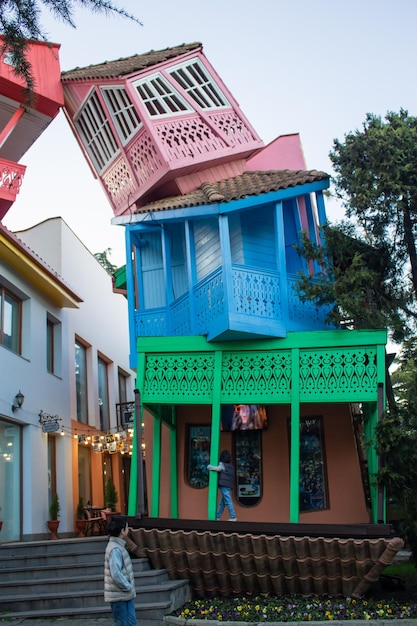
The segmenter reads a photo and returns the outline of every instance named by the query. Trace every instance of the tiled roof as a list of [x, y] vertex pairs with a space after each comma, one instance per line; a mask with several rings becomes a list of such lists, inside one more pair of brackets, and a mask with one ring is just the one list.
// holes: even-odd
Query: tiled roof
[[178, 46], [156, 51], [151, 51], [141, 54], [134, 55], [130, 57], [117, 59], [112, 61], [106, 61], [102, 63], [81, 68], [77, 67], [71, 70], [61, 72], [61, 78], [64, 83], [73, 80], [81, 80], [105, 78], [115, 78], [138, 72], [146, 68], [156, 65], [172, 58], [178, 57], [193, 50], [202, 48], [202, 44], [197, 42], [195, 43], [178, 45]]
[[197, 597], [240, 595], [248, 594], [303, 595], [320, 595], [361, 597], [405, 543], [400, 538], [386, 539], [348, 539], [315, 537], [273, 536], [219, 532], [177, 531], [138, 528], [130, 530], [127, 547], [135, 556], [148, 558], [155, 569], [166, 568], [171, 579], [188, 579]]
[[314, 170], [308, 171], [276, 170], [262, 171], [245, 172], [240, 175], [217, 182], [204, 183], [196, 190], [183, 195], [168, 197], [145, 205], [136, 209], [135, 213], [145, 213], [170, 209], [190, 207], [217, 202], [221, 203], [253, 196], [323, 180], [329, 179], [329, 175], [324, 172]]

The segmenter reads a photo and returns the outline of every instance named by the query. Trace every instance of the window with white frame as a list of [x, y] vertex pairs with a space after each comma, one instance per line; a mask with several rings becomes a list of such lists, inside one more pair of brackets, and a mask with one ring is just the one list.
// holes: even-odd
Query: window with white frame
[[103, 170], [115, 156], [119, 149], [110, 125], [97, 94], [93, 92], [85, 103], [77, 118], [75, 123], [83, 143], [95, 166], [98, 171]]
[[158, 73], [134, 84], [139, 96], [151, 117], [177, 114], [191, 110], [187, 103], [162, 75]]
[[230, 106], [226, 98], [198, 59], [194, 59], [188, 62], [170, 69], [169, 73], [200, 107], [204, 109], [218, 108], [228, 106]]
[[8, 290], [4, 286], [0, 285], [0, 344], [18, 354], [21, 354], [21, 333], [22, 303], [21, 299]]
[[142, 125], [142, 123], [124, 87], [103, 87], [102, 93], [107, 106], [111, 114], [120, 138], [124, 145]]

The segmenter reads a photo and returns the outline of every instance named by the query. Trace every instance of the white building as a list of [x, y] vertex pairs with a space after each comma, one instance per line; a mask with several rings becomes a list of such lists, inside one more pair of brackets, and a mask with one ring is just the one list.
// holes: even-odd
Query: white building
[[[127, 302], [123, 295], [114, 292], [111, 277], [62, 219], [52, 218], [14, 235], [0, 224], [0, 516], [3, 523], [0, 541], [45, 537], [50, 502], [54, 492], [58, 494], [61, 506], [59, 532], [61, 536], [73, 534], [75, 507], [80, 495], [94, 506], [104, 507], [104, 481], [111, 475], [119, 494], [119, 510], [125, 511], [130, 463], [128, 441], [110, 455], [106, 445], [89, 445], [121, 430], [116, 405], [134, 400], [135, 375], [128, 365], [129, 348]], [[20, 408], [15, 397], [20, 391], [25, 397]]]

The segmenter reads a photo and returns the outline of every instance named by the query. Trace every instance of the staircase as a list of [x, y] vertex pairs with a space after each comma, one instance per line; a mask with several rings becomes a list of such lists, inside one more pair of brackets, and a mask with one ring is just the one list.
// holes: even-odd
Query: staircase
[[[0, 545], [0, 615], [2, 619], [21, 618], [48, 618], [64, 617], [71, 618], [106, 617], [111, 615], [110, 605], [104, 603], [103, 588], [104, 554], [107, 541], [107, 537], [89, 537], [52, 541], [6, 543]], [[191, 589], [187, 580], [170, 580], [165, 569], [152, 570], [147, 559], [132, 558], [135, 575], [137, 595], [135, 601], [137, 619], [140, 620], [141, 626], [156, 626], [163, 623], [163, 617], [182, 605], [191, 598]]]

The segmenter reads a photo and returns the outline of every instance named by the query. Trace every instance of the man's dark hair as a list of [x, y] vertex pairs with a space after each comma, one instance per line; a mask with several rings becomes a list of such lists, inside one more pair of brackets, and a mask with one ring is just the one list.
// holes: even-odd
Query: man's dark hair
[[223, 450], [220, 455], [220, 461], [224, 463], [230, 463], [231, 461], [231, 456], [229, 451], [227, 450]]
[[111, 518], [108, 524], [107, 529], [109, 535], [114, 537], [118, 537], [121, 531], [126, 527], [127, 521], [127, 517], [122, 515], [115, 515], [111, 517]]

